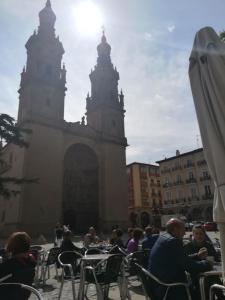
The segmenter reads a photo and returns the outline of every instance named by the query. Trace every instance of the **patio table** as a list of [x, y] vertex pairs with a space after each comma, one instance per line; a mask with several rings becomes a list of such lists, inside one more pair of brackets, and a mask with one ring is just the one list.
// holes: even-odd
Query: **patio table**
[[204, 285], [206, 277], [213, 276], [222, 276], [222, 267], [221, 263], [215, 263], [212, 270], [210, 271], [205, 272], [200, 274], [199, 281], [200, 290], [201, 296], [201, 300], [206, 300], [205, 290]]

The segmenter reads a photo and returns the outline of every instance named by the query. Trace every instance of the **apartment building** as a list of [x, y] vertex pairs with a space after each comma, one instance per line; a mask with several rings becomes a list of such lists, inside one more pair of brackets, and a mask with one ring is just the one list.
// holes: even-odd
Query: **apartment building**
[[161, 221], [162, 203], [161, 185], [160, 180], [159, 166], [148, 164], [134, 162], [128, 165], [127, 164], [128, 186], [129, 212], [129, 217], [130, 225], [134, 226], [138, 225], [144, 227], [150, 224], [156, 226], [160, 226]]
[[193, 221], [195, 220], [200, 221], [211, 221], [212, 219], [213, 198], [214, 190], [214, 184], [211, 178], [206, 161], [204, 157], [204, 150], [201, 148], [181, 154], [177, 149], [175, 156], [158, 161], [162, 186], [162, 198], [163, 214], [181, 214], [187, 217], [188, 220]]

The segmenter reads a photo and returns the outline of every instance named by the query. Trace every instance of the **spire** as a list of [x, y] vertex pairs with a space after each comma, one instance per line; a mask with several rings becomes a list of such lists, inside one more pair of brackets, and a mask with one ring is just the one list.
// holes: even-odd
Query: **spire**
[[103, 63], [111, 63], [110, 52], [111, 54], [111, 47], [107, 42], [106, 35], [105, 37], [105, 32], [103, 29], [102, 34], [101, 43], [97, 46], [98, 58], [98, 63], [102, 64]]
[[46, 7], [50, 7], [51, 9], [51, 4], [50, 0], [47, 0], [46, 5]]
[[45, 28], [46, 31], [47, 27], [49, 29], [54, 30], [54, 25], [56, 20], [56, 16], [52, 9], [50, 0], [47, 0], [45, 7], [39, 12], [39, 16], [40, 24], [39, 29]]

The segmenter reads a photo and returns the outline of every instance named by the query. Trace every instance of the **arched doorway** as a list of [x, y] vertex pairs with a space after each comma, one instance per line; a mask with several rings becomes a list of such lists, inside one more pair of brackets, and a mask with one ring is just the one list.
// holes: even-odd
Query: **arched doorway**
[[131, 212], [130, 214], [130, 218], [131, 226], [133, 227], [137, 226], [137, 214], [135, 212]]
[[147, 226], [148, 224], [149, 226], [150, 217], [149, 219], [149, 214], [146, 212], [142, 212], [141, 215], [141, 225], [143, 228]]
[[99, 215], [98, 212], [99, 208], [98, 193], [98, 162], [97, 157], [93, 150], [87, 146], [82, 144], [74, 144], [67, 151], [64, 158], [64, 169], [63, 192], [63, 223], [70, 225], [71, 229], [77, 232], [86, 232], [90, 226], [98, 227], [98, 219]]

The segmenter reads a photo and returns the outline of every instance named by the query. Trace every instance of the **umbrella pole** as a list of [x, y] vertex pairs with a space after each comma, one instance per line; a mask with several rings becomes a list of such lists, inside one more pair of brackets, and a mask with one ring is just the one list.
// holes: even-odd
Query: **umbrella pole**
[[218, 225], [220, 236], [221, 254], [222, 264], [222, 271], [223, 283], [225, 286], [225, 223], [220, 222], [219, 224], [218, 222]]

